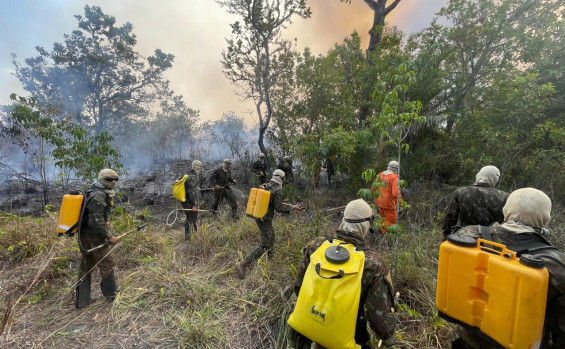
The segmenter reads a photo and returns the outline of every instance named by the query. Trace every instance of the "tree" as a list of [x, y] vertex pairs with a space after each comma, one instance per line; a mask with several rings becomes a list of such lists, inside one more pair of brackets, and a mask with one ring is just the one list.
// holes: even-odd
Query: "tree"
[[194, 134], [199, 117], [199, 112], [192, 109], [186, 105], [181, 96], [176, 95], [169, 100], [165, 100], [161, 102], [161, 110], [157, 112], [154, 118], [149, 124], [149, 128], [147, 131], [149, 138], [149, 142], [143, 142], [145, 146], [149, 148], [154, 159], [180, 159], [188, 157], [191, 146], [193, 142]]
[[100, 7], [86, 5], [84, 15], [75, 16], [78, 22], [78, 29], [66, 36], [63, 43], [55, 43], [51, 51], [38, 47], [39, 56], [26, 59], [24, 64], [19, 63], [14, 54], [15, 75], [23, 85], [25, 89], [35, 96], [39, 104], [52, 105], [84, 126], [94, 126], [95, 133], [99, 133], [112, 127], [118, 127], [122, 121], [129, 119], [137, 119], [145, 117], [153, 102], [171, 94], [168, 90], [168, 81], [164, 79], [163, 73], [172, 66], [174, 56], [157, 49], [154, 55], [144, 59], [135, 49], [137, 40], [130, 23], [115, 27], [116, 19], [103, 13]]
[[[281, 38], [281, 32], [294, 16], [305, 18], [310, 17], [310, 10], [306, 5], [306, 0], [217, 0], [217, 3], [226, 8], [229, 13], [239, 16], [243, 22], [237, 21], [231, 25], [233, 37], [227, 40], [228, 48], [222, 52], [222, 59], [223, 71], [227, 78], [240, 89], [240, 93], [244, 99], [252, 99], [255, 105], [259, 126], [258, 145], [262, 152], [268, 154], [264, 145], [265, 134], [275, 113], [272, 101], [272, 95], [277, 89], [281, 81], [291, 78], [293, 59], [290, 41]], [[267, 171], [270, 163], [267, 159]]]
[[[50, 107], [46, 108], [37, 104], [35, 98], [26, 98], [11, 94], [11, 99], [17, 102], [11, 114], [11, 126], [3, 130], [4, 134], [8, 134], [20, 145], [24, 152], [33, 152], [33, 160], [39, 164], [38, 172], [41, 182], [43, 193], [44, 205], [49, 203], [48, 179], [47, 168], [51, 161], [62, 170], [70, 169], [78, 176], [85, 180], [93, 180], [101, 168], [112, 167], [118, 171], [123, 170], [123, 166], [118, 162], [120, 155], [110, 144], [113, 139], [106, 131], [89, 137], [90, 132], [68, 118], [60, 119], [54, 118], [53, 115], [59, 115], [60, 111]], [[33, 144], [39, 147], [35, 150], [31, 148]]]
[[229, 148], [232, 158], [240, 157], [247, 144], [247, 128], [243, 121], [243, 118], [236, 115], [232, 112], [229, 113], [225, 114], [224, 113], [221, 119], [214, 122], [214, 127], [219, 136], [220, 142], [225, 144]]
[[[367, 51], [369, 53], [373, 52], [376, 48], [380, 42], [383, 29], [385, 25], [385, 19], [388, 14], [393, 11], [401, 0], [395, 0], [388, 6], [386, 6], [387, 0], [364, 0], [364, 1], [374, 13], [373, 16], [373, 23], [371, 28], [369, 31], [370, 39]], [[352, 0], [339, 0], [342, 2], [351, 3]]]
[[451, 54], [445, 62], [445, 69], [451, 72], [447, 83], [449, 91], [447, 102], [449, 106], [446, 127], [447, 132], [451, 132], [457, 122], [468, 112], [472, 112], [474, 103], [478, 98], [475, 94], [475, 87], [487, 84], [493, 73], [526, 63], [525, 56], [520, 57], [527, 43], [539, 35], [539, 26], [544, 23], [546, 14], [551, 13], [559, 6], [557, 1], [549, 0], [540, 1], [534, 0], [526, 0], [517, 2], [512, 0], [480, 0], [452, 0], [447, 7], [441, 10], [440, 15], [444, 16], [452, 25], [444, 28], [445, 38], [452, 48]]

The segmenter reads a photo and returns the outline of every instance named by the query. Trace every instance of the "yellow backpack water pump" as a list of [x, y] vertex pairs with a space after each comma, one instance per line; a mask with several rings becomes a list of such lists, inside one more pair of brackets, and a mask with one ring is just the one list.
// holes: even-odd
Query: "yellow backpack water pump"
[[440, 317], [459, 324], [471, 330], [476, 331], [505, 348], [539, 348], [543, 335], [549, 276], [542, 260], [531, 255], [522, 254], [519, 259], [515, 252], [507, 249], [505, 245], [490, 241], [463, 236], [451, 235], [440, 246], [436, 295], [436, 306]]
[[63, 196], [57, 224], [57, 230], [58, 236], [66, 235], [73, 236], [78, 231], [81, 217], [84, 212], [86, 202], [85, 201], [85, 191], [77, 190]]
[[334, 239], [325, 241], [311, 256], [309, 265], [305, 273], [303, 281], [294, 310], [287, 322], [292, 328], [306, 337], [328, 349], [352, 349], [361, 348], [355, 341], [355, 331], [361, 292], [361, 283], [365, 260], [364, 252], [356, 250], [354, 245]]
[[251, 188], [248, 198], [248, 202], [246, 208], [246, 215], [252, 218], [258, 219], [262, 219], [266, 214], [268, 210], [270, 202], [271, 196], [271, 192], [268, 190], [260, 188]]
[[185, 202], [186, 198], [185, 183], [189, 176], [190, 175], [186, 174], [176, 180], [172, 185], [173, 197], [177, 200], [181, 202]]

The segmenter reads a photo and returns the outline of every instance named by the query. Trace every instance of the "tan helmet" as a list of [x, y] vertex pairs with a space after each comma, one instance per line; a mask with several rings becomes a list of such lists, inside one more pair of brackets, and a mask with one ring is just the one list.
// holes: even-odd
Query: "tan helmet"
[[343, 231], [360, 238], [364, 239], [367, 234], [372, 227], [374, 216], [371, 207], [362, 198], [349, 202], [344, 211], [344, 216], [341, 224], [339, 230]]
[[113, 189], [117, 183], [118, 179], [119, 178], [117, 173], [113, 170], [108, 168], [101, 170], [98, 175], [98, 180], [106, 186], [111, 189]]
[[532, 188], [523, 188], [515, 191], [510, 194], [503, 209], [504, 218], [505, 222], [512, 221], [524, 223], [532, 227], [543, 228], [550, 220], [551, 209], [552, 205], [551, 200], [546, 194], [539, 190]]
[[489, 185], [494, 187], [498, 182], [500, 177], [500, 172], [498, 168], [494, 166], [489, 165], [482, 168], [476, 175], [476, 179], [475, 183], [485, 183]]

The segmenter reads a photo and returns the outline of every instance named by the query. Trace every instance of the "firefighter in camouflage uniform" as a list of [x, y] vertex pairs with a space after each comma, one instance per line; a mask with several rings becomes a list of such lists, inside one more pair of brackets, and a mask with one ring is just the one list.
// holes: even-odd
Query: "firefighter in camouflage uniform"
[[214, 194], [214, 202], [212, 210], [216, 213], [221, 202], [225, 198], [228, 202], [231, 208], [232, 219], [238, 220], [237, 207], [238, 209], [237, 202], [235, 195], [229, 186], [231, 183], [235, 184], [236, 180], [232, 178], [231, 170], [232, 162], [230, 159], [224, 159], [222, 167], [215, 169], [210, 177], [209, 183], [213, 186]]
[[235, 268], [239, 278], [244, 279], [247, 266], [252, 263], [258, 260], [264, 253], [268, 253], [269, 258], [273, 258], [273, 248], [275, 240], [275, 236], [273, 228], [273, 220], [275, 212], [287, 214], [292, 210], [299, 210], [302, 208], [298, 205], [287, 205], [283, 204], [283, 198], [282, 187], [285, 176], [285, 174], [282, 170], [278, 169], [273, 172], [272, 178], [269, 183], [262, 184], [263, 188], [271, 191], [271, 198], [269, 203], [269, 207], [265, 216], [261, 219], [255, 219], [260, 232], [260, 245], [254, 249], [241, 261], [236, 264]]
[[[397, 338], [395, 328], [397, 323], [397, 319], [394, 313], [394, 302], [392, 282], [389, 271], [383, 258], [376, 253], [365, 248], [365, 239], [370, 231], [372, 231], [373, 215], [371, 208], [364, 200], [358, 199], [351, 202], [346, 206], [342, 222], [334, 237], [338, 239], [353, 244], [358, 248], [362, 248], [365, 255], [365, 260], [361, 284], [361, 296], [357, 318], [355, 337], [355, 341], [363, 349], [370, 348], [369, 344], [370, 336], [367, 329], [367, 324], [383, 342], [384, 346], [391, 346], [395, 343]], [[306, 271], [310, 263], [310, 257], [328, 237], [318, 237], [310, 242], [304, 249], [302, 261], [298, 268], [294, 288], [295, 295], [299, 294]], [[311, 348], [311, 342], [306, 338], [288, 326], [287, 330], [291, 332], [288, 348], [299, 349]]]
[[508, 197], [508, 193], [495, 188], [500, 176], [500, 171], [495, 166], [485, 166], [477, 173], [474, 185], [464, 187], [457, 189], [446, 212], [443, 228], [443, 232], [444, 238], [455, 230], [456, 228], [471, 225], [479, 225], [488, 226], [496, 222], [502, 222], [504, 218], [502, 211]]
[[265, 156], [264, 152], [259, 154], [259, 159], [256, 161], [252, 163], [251, 169], [254, 175], [254, 179], [253, 177], [254, 183], [252, 183], [256, 186], [258, 186], [262, 184], [267, 182], [267, 175], [266, 177], [267, 171], [265, 157]]
[[[495, 223], [492, 226], [491, 240], [503, 244], [518, 255], [529, 254], [542, 259], [549, 272], [549, 284], [547, 300], [544, 334], [540, 348], [545, 349], [565, 348], [565, 254], [550, 244], [543, 236], [549, 233], [543, 227], [550, 221], [551, 201], [545, 193], [533, 188], [523, 188], [512, 192], [503, 208], [503, 224]], [[463, 349], [471, 348], [475, 349], [494, 348], [492, 344], [487, 342], [471, 330], [460, 328], [460, 338], [453, 342], [453, 349]], [[459, 229], [454, 235], [472, 237], [476, 239], [482, 237], [478, 225], [471, 225]]]
[[203, 180], [202, 177], [202, 162], [198, 160], [194, 160], [192, 163], [192, 168], [188, 173], [189, 176], [185, 183], [185, 193], [186, 201], [181, 203], [186, 216], [185, 227], [185, 240], [189, 240], [193, 232], [197, 232], [197, 224], [199, 200], [199, 191], [202, 187]]
[[[112, 235], [109, 230], [110, 223], [109, 219], [113, 206], [114, 188], [118, 180], [118, 174], [110, 169], [104, 169], [99, 172], [98, 178], [86, 192], [86, 207], [78, 237], [80, 241], [81, 258], [79, 274], [79, 282], [76, 288], [75, 306], [79, 309], [91, 304], [91, 270], [97, 264], [102, 280], [100, 284], [103, 296], [111, 302], [115, 299], [118, 287], [115, 275], [116, 262], [112, 254], [108, 254], [111, 248], [109, 244], [117, 243], [117, 238]], [[106, 243], [110, 243], [90, 253], [85, 251]]]
[[283, 161], [280, 161], [278, 165], [278, 169], [282, 170], [285, 174], [285, 183], [293, 183], [293, 168], [292, 159], [288, 156], [284, 156], [282, 160]]

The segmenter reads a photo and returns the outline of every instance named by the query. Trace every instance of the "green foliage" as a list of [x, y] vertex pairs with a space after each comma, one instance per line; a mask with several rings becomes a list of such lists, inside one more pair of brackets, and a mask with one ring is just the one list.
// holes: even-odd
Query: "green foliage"
[[[28, 99], [12, 94], [11, 99], [20, 102], [15, 106], [11, 115], [13, 128], [20, 128], [43, 140], [53, 147], [51, 152], [55, 165], [62, 170], [72, 170], [80, 178], [87, 180], [95, 179], [99, 170], [106, 167], [110, 167], [118, 171], [124, 172], [123, 166], [118, 161], [120, 154], [111, 144], [113, 138], [105, 131], [89, 136], [89, 131], [68, 119], [59, 120], [51, 116], [55, 111], [51, 108], [38, 108], [34, 98]], [[25, 150], [28, 145], [22, 133], [18, 139], [19, 143]]]
[[78, 28], [66, 36], [62, 43], [55, 43], [51, 51], [37, 46], [38, 56], [26, 59], [24, 64], [19, 63], [14, 55], [15, 74], [28, 92], [36, 97], [41, 105], [55, 105], [66, 115], [71, 115], [72, 119], [84, 126], [93, 126], [94, 132], [98, 133], [119, 127], [125, 120], [138, 120], [147, 115], [153, 102], [169, 95], [168, 84], [162, 74], [172, 66], [174, 56], [156, 49], [153, 56], [143, 59], [135, 49], [137, 40], [130, 22], [116, 27], [116, 19], [104, 13], [100, 7], [85, 5], [83, 15], [76, 15]]

